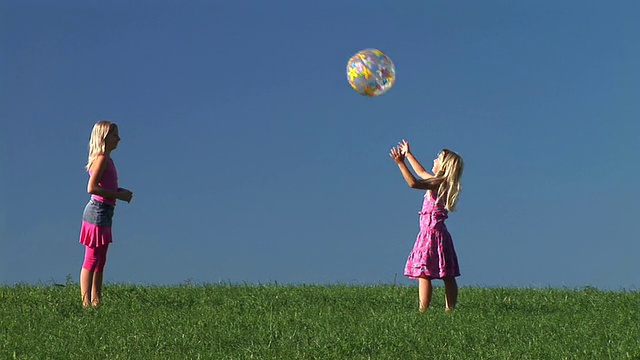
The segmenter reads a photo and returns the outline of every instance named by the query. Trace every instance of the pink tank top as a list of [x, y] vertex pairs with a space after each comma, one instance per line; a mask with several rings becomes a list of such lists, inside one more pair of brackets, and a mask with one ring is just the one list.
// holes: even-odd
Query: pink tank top
[[[103, 188], [110, 191], [117, 192], [118, 188], [118, 176], [116, 168], [113, 159], [109, 158], [101, 180], [99, 181], [98, 185]], [[92, 194], [91, 198], [104, 203], [114, 206], [116, 205], [116, 198], [107, 198], [94, 194]], [[89, 175], [91, 175], [92, 171], [89, 171]]]

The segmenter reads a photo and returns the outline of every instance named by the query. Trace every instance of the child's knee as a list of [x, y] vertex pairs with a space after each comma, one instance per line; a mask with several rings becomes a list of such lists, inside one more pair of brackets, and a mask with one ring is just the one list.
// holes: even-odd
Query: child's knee
[[95, 247], [87, 247], [85, 253], [85, 257], [84, 262], [82, 267], [88, 271], [97, 272], [103, 272], [106, 261], [106, 256], [108, 248], [108, 244], [103, 246]]

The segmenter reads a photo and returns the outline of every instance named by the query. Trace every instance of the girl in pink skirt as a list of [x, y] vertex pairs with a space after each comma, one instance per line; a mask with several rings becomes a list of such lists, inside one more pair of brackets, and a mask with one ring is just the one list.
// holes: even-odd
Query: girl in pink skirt
[[87, 190], [92, 195], [83, 213], [83, 219], [80, 234], [80, 241], [85, 247], [85, 256], [80, 275], [80, 282], [82, 303], [85, 308], [91, 305], [95, 307], [100, 306], [103, 280], [103, 273], [108, 247], [112, 240], [111, 228], [116, 199], [130, 202], [134, 193], [118, 187], [118, 180], [117, 171], [113, 161], [110, 156], [111, 152], [116, 149], [120, 139], [117, 125], [108, 121], [98, 121], [93, 128], [89, 144], [89, 154], [86, 168], [89, 175]]
[[[458, 288], [455, 277], [460, 276], [459, 266], [452, 238], [444, 222], [448, 215], [448, 211], [454, 211], [461, 188], [460, 181], [463, 171], [463, 161], [461, 157], [451, 150], [443, 149], [433, 161], [432, 174], [427, 172], [411, 152], [409, 144], [405, 139], [398, 146], [391, 149], [390, 155], [398, 165], [405, 180], [411, 188], [426, 190], [420, 215], [420, 230], [405, 267], [404, 274], [413, 279], [418, 279], [419, 285], [419, 308], [422, 313], [428, 308], [432, 295], [432, 279], [443, 279], [445, 287], [446, 312], [454, 309], [457, 302]], [[404, 160], [407, 159], [412, 168], [421, 179], [419, 181], [408, 168]]]

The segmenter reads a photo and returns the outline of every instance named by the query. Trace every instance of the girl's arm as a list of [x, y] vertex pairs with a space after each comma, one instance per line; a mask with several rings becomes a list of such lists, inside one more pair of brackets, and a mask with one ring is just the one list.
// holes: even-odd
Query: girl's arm
[[410, 146], [408, 142], [403, 139], [399, 144], [399, 148], [402, 154], [404, 154], [409, 163], [418, 176], [423, 179], [428, 179], [434, 177], [434, 175], [430, 174], [420, 163], [413, 155], [410, 150]]
[[409, 163], [418, 176], [423, 179], [428, 179], [433, 177], [435, 176], [424, 169], [424, 168], [414, 156], [410, 152], [408, 153], [407, 153], [406, 157], [409, 162]]
[[400, 147], [396, 148], [392, 148], [390, 155], [399, 167], [404, 179], [411, 188], [427, 190], [432, 188], [430, 182], [417, 180], [411, 172], [404, 161], [405, 157], [401, 152]]
[[113, 198], [130, 202], [132, 194], [131, 192], [127, 190], [115, 192], [104, 188], [98, 185], [101, 180], [107, 164], [108, 158], [104, 155], [99, 155], [93, 162], [90, 169], [91, 173], [87, 187], [87, 193], [93, 194], [107, 198]]

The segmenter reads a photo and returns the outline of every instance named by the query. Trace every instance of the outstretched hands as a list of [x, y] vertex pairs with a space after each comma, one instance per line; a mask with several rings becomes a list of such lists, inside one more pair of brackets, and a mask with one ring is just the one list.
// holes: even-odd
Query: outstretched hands
[[403, 138], [403, 140], [399, 142], [397, 146], [392, 148], [389, 155], [396, 163], [399, 163], [404, 162], [405, 158], [409, 153], [410, 155], [410, 147], [409, 143], [405, 140]]
[[410, 154], [410, 146], [408, 142], [404, 139], [402, 141], [398, 143], [398, 148], [401, 152], [402, 154], [406, 156], [409, 154]]
[[402, 152], [400, 146], [396, 146], [398, 147], [392, 147], [389, 155], [395, 162], [399, 164], [404, 162], [405, 158], [405, 156]]

